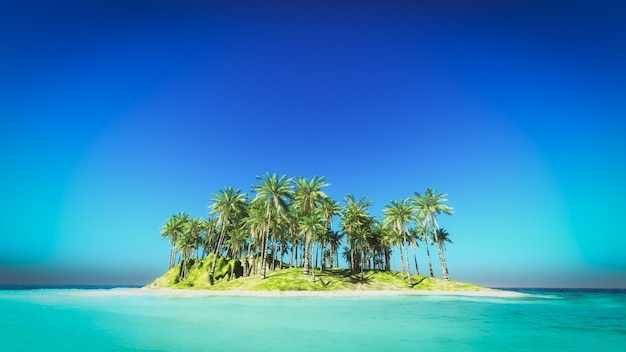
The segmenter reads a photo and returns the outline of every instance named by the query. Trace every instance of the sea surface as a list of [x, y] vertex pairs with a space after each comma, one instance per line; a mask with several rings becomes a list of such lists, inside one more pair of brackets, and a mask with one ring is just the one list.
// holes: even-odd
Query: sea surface
[[520, 298], [496, 298], [448, 296], [324, 297], [179, 297], [169, 295], [143, 294], [123, 295], [120, 289], [91, 287], [68, 288], [0, 287], [0, 351], [418, 351], [626, 351], [626, 290], [519, 290], [535, 296]]

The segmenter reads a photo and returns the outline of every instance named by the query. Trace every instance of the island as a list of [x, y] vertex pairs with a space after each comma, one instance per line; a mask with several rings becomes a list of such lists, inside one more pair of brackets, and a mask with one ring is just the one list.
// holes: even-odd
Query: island
[[[439, 226], [438, 214], [452, 215], [454, 209], [447, 204], [446, 195], [428, 187], [423, 193], [416, 192], [403, 200], [392, 201], [385, 206], [381, 218], [370, 214], [371, 201], [348, 194], [341, 204], [327, 195], [325, 178], [316, 176], [311, 179], [266, 173], [256, 179], [260, 182], [252, 186], [252, 195], [232, 187], [225, 187], [213, 195], [207, 218], [194, 218], [183, 212], [170, 215], [161, 229], [161, 238], [169, 240], [171, 246], [168, 271], [143, 288], [154, 290], [173, 290], [198, 294], [265, 295], [375, 295], [398, 294], [454, 294], [496, 296], [518, 296], [523, 294], [492, 289], [451, 280], [445, 256], [446, 243], [452, 243], [448, 231]], [[435, 277], [429, 248], [434, 245], [437, 251], [442, 278]], [[420, 274], [417, 251], [422, 251], [427, 259], [427, 275]], [[332, 223], [337, 217], [340, 223]]]
[[[180, 266], [170, 269], [163, 275], [144, 287], [143, 293], [147, 291], [182, 296], [267, 296], [271, 297], [282, 296], [379, 296], [402, 295], [446, 295], [500, 297], [525, 297], [529, 295], [518, 292], [488, 288], [473, 284], [422, 276], [413, 276], [416, 281], [413, 287], [408, 288], [402, 273], [382, 270], [369, 270], [362, 273], [356, 273], [348, 269], [333, 268], [317, 273], [315, 284], [311, 280], [311, 276], [302, 274], [302, 268], [285, 268], [269, 272], [264, 280], [257, 276], [240, 276], [243, 269], [238, 261], [226, 258], [218, 258], [213, 285], [209, 275], [212, 261], [212, 254], [206, 259], [195, 261], [188, 271], [184, 281], [180, 276]], [[230, 274], [234, 264], [235, 277], [231, 278]]]

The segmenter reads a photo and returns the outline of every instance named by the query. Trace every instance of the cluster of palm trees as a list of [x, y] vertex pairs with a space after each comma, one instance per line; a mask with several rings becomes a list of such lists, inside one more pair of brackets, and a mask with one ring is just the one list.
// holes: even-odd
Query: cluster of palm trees
[[[244, 276], [259, 275], [264, 279], [268, 270], [279, 270], [285, 267], [299, 267], [315, 281], [315, 269], [338, 268], [340, 248], [350, 270], [363, 272], [368, 269], [395, 270], [394, 254], [399, 254], [401, 271], [406, 277], [408, 285], [412, 287], [410, 252], [412, 253], [416, 272], [419, 276], [416, 252], [421, 241], [424, 245], [428, 259], [430, 277], [434, 276], [429, 251], [430, 243], [436, 243], [443, 279], [450, 280], [445, 257], [445, 242], [451, 243], [448, 232], [438, 225], [437, 214], [452, 214], [453, 209], [446, 204], [445, 194], [428, 187], [423, 194], [416, 192], [411, 197], [385, 206], [381, 222], [368, 212], [372, 203], [364, 197], [358, 200], [349, 193], [343, 200], [343, 206], [323, 192], [328, 185], [323, 177], [306, 178], [302, 177], [290, 178], [267, 173], [263, 176], [257, 176], [258, 184], [253, 185], [253, 198], [239, 189], [225, 187], [213, 195], [207, 218], [193, 218], [185, 213], [172, 214], [161, 229], [161, 237], [169, 239], [171, 246], [169, 269], [174, 268], [180, 261], [180, 276], [184, 281], [191, 257], [204, 258], [213, 253], [209, 277], [213, 284], [217, 259], [221, 256], [240, 260]], [[333, 230], [333, 217], [340, 217], [339, 231]], [[230, 278], [234, 277], [232, 264]]]

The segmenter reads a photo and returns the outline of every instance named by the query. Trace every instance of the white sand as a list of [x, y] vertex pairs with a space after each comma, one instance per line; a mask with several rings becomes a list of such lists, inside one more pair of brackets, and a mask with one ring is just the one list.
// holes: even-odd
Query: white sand
[[159, 288], [155, 289], [149, 288], [142, 288], [138, 289], [123, 289], [84, 291], [79, 295], [99, 296], [112, 295], [164, 295], [181, 297], [233, 296], [258, 297], [359, 297], [386, 296], [411, 295], [457, 296], [486, 297], [529, 297], [533, 295], [516, 292], [499, 290], [479, 291], [428, 291], [422, 290], [390, 291], [355, 291], [349, 290], [327, 291], [257, 291], [235, 290], [197, 290], [181, 289]]

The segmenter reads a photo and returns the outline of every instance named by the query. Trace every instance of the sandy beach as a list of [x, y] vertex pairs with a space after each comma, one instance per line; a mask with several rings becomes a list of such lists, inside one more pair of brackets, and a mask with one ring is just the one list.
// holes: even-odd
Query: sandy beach
[[450, 296], [493, 297], [529, 297], [532, 295], [516, 292], [499, 290], [485, 291], [431, 291], [424, 290], [408, 291], [381, 291], [349, 290], [327, 291], [260, 291], [238, 290], [195, 290], [181, 289], [159, 288], [139, 288], [137, 289], [115, 289], [103, 291], [87, 291], [81, 292], [81, 295], [90, 295], [94, 296], [107, 295], [165, 295], [179, 297], [199, 297], [222, 296], [263, 297], [367, 297], [388, 296], [411, 295]]

